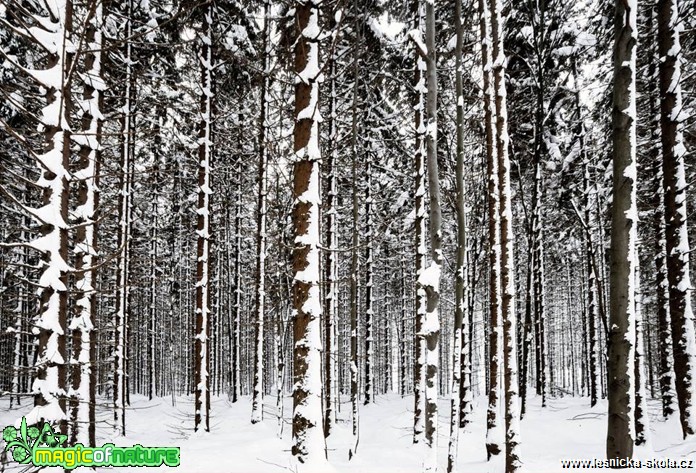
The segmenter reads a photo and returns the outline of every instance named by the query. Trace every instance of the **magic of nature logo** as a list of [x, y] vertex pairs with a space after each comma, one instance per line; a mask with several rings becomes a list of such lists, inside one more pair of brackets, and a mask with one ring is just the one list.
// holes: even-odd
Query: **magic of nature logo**
[[2, 434], [5, 445], [5, 453], [10, 455], [15, 462], [22, 464], [32, 464], [37, 467], [57, 466], [67, 469], [73, 469], [81, 466], [90, 467], [113, 466], [121, 467], [142, 466], [165, 466], [175, 467], [180, 465], [180, 447], [145, 447], [136, 444], [130, 447], [118, 447], [111, 443], [107, 443], [99, 447], [87, 447], [79, 443], [71, 446], [64, 446], [68, 436], [55, 432], [51, 424], [45, 423], [29, 426], [23, 416], [19, 429], [13, 426], [4, 427]]

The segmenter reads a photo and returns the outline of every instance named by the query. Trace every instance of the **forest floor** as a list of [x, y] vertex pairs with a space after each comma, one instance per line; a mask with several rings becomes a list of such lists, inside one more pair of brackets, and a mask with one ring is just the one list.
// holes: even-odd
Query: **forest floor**
[[[247, 397], [232, 405], [226, 397], [213, 398], [211, 409], [211, 432], [192, 433], [193, 402], [191, 398], [177, 398], [173, 407], [171, 398], [160, 398], [150, 401], [140, 396], [134, 396], [126, 418], [128, 434], [125, 438], [115, 436], [108, 424], [110, 413], [105, 406], [99, 414], [98, 443], [112, 442], [118, 446], [179, 446], [181, 450], [181, 465], [177, 470], [193, 473], [278, 473], [295, 471], [290, 453], [292, 398], [285, 398], [285, 425], [280, 439], [274, 397], [267, 397], [263, 423], [252, 425], [249, 420], [252, 405]], [[402, 398], [396, 395], [377, 396], [374, 404], [360, 407], [360, 438], [356, 456], [349, 462], [347, 452], [351, 446], [349, 402], [342, 404], [338, 424], [328, 443], [329, 463], [321, 471], [367, 473], [420, 473], [423, 454], [411, 441], [412, 415], [412, 397]], [[532, 397], [521, 426], [523, 473], [546, 473], [563, 471], [561, 460], [604, 458], [606, 431], [606, 402], [601, 402], [591, 410], [587, 398], [570, 397], [549, 399], [547, 408], [541, 408], [540, 398]], [[683, 441], [677, 417], [673, 417], [667, 421], [661, 420], [659, 403], [650, 403], [651, 446], [638, 449], [633, 458], [650, 459], [693, 459], [696, 466], [696, 440]], [[496, 473], [505, 469], [499, 464], [493, 465], [486, 462], [485, 443], [485, 399], [479, 398], [475, 403], [472, 424], [460, 435], [458, 473]], [[449, 426], [449, 401], [442, 398], [440, 405], [439, 463], [445, 472]], [[9, 409], [9, 401], [3, 397], [0, 401], [0, 426], [12, 424], [27, 411], [27, 407]], [[679, 471], [675, 469], [643, 468], [622, 471]], [[3, 471], [19, 471], [17, 463], [3, 464]], [[574, 468], [565, 471], [600, 471], [600, 469]], [[113, 468], [108, 471], [132, 471], [132, 468]]]

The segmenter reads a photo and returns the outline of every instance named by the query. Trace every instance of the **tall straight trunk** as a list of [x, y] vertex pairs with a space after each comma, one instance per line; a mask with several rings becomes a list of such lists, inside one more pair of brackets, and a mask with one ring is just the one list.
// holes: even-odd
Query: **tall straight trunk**
[[213, 112], [212, 108], [214, 92], [213, 87], [213, 59], [212, 48], [215, 6], [213, 1], [209, 0], [205, 6], [203, 30], [200, 35], [201, 91], [200, 107], [201, 119], [199, 126], [198, 173], [197, 247], [194, 354], [194, 407], [195, 411], [194, 426], [195, 432], [202, 426], [205, 431], [210, 431], [209, 417], [210, 405], [210, 289], [210, 243], [211, 231], [210, 227], [211, 163], [213, 156]]
[[488, 211], [489, 307], [488, 370], [488, 398], [486, 448], [488, 461], [501, 453], [502, 431], [498, 417], [499, 385], [499, 363], [502, 359], [501, 344], [501, 315], [500, 294], [501, 288], [499, 279], [501, 250], [500, 245], [499, 188], [496, 106], [493, 100], [493, 86], [492, 61], [490, 56], [489, 45], [491, 38], [491, 12], [486, 0], [479, 0], [480, 29], [483, 76], [483, 103], [486, 137], [486, 151], [488, 190]]
[[542, 407], [546, 407], [547, 387], [547, 364], [545, 307], [544, 270], [544, 257], [542, 225], [541, 218], [542, 182], [541, 157], [539, 153], [534, 166], [535, 173], [534, 184], [534, 198], [532, 222], [532, 286], [534, 321], [536, 344], [536, 355], [537, 379], [536, 390], [542, 401]]
[[528, 230], [527, 247], [526, 280], [524, 318], [522, 340], [522, 362], [520, 377], [520, 396], [521, 408], [520, 413], [522, 419], [526, 412], [526, 403], [528, 383], [529, 359], [532, 347], [533, 333], [534, 326], [532, 320], [532, 301], [533, 291], [532, 284], [533, 248], [530, 227], [527, 223]]
[[[670, 304], [667, 269], [667, 261], [665, 211], [661, 142], [660, 115], [660, 105], [661, 101], [658, 89], [658, 70], [659, 56], [657, 44], [651, 51], [648, 73], [649, 78], [648, 93], [650, 97], [649, 108], [651, 133], [648, 151], [651, 161], [651, 168], [653, 175], [652, 185], [653, 195], [651, 201], [654, 210], [652, 221], [655, 237], [654, 257], [655, 271], [656, 307], [658, 327], [659, 367], [658, 371], [663, 417], [667, 418], [674, 413], [675, 408], [674, 401], [675, 385], [673, 363], [672, 340], [672, 332], [670, 318]], [[650, 11], [650, 26], [649, 33], [651, 37], [657, 27], [657, 4]]]
[[462, 55], [464, 36], [464, 28], [462, 24], [462, 0], [455, 0], [455, 30], [456, 34], [455, 57], [455, 92], [457, 104], [456, 113], [456, 187], [457, 241], [455, 280], [455, 313], [453, 329], [452, 382], [450, 409], [450, 425], [447, 468], [447, 473], [452, 473], [456, 468], [459, 432], [462, 414], [467, 413], [468, 406], [460, 411], [461, 397], [466, 403], [470, 403], [470, 385], [465, 378], [469, 374], [461, 369], [463, 365], [468, 365], [467, 359], [469, 347], [467, 317], [468, 291], [466, 274], [468, 270], [467, 263], [467, 241], [464, 170], [464, 111]]
[[425, 130], [427, 177], [429, 201], [429, 210], [428, 229], [430, 240], [430, 264], [419, 276], [419, 282], [426, 294], [426, 309], [420, 334], [424, 337], [426, 346], [425, 363], [425, 443], [427, 450], [425, 461], [425, 471], [437, 471], [438, 425], [438, 407], [437, 403], [438, 389], [440, 324], [439, 317], [440, 286], [441, 270], [443, 263], [442, 247], [440, 189], [437, 156], [437, 93], [438, 95], [435, 26], [435, 0], [426, 0], [425, 9], [425, 52], [427, 93], [426, 98], [426, 123]]
[[663, 168], [667, 278], [669, 290], [669, 308], [672, 333], [672, 343], [677, 400], [683, 437], [696, 434], [696, 411], [694, 393], [696, 378], [696, 337], [694, 331], [694, 317], [691, 300], [690, 264], [687, 217], [687, 182], [684, 163], [686, 151], [682, 131], [682, 124], [687, 115], [683, 112], [681, 85], [681, 56], [680, 33], [683, 27], [679, 19], [679, 0], [658, 0], [658, 48], [660, 60], [659, 66], [660, 114]]
[[[21, 281], [17, 290], [17, 304], [14, 310], [16, 315], [14, 326], [14, 344], [12, 374], [12, 379], [10, 389], [10, 408], [14, 407], [14, 401], [16, 400], [17, 406], [21, 405], [21, 396], [17, 395], [21, 392], [22, 387], [20, 381], [22, 374], [22, 356], [26, 355], [22, 349], [24, 334], [24, 321], [27, 316], [28, 296], [27, 286]], [[19, 258], [22, 266], [27, 265], [27, 248], [21, 248]], [[0, 268], [2, 272], [2, 282], [0, 282], [0, 287], [5, 287], [5, 282], [4, 263]], [[22, 269], [18, 268], [16, 275], [20, 280], [26, 277]], [[30, 224], [29, 219], [24, 219], [24, 225], [28, 228]], [[26, 232], [20, 232], [23, 242], [26, 238]], [[4, 309], [4, 299], [0, 304], [0, 310]], [[11, 330], [8, 326], [8, 332]], [[13, 394], [17, 394], [16, 398]], [[3, 237], [6, 240], [5, 234]]]
[[[424, 98], [426, 91], [424, 72], [426, 68], [425, 61], [415, 47], [415, 56], [414, 99], [415, 157], [414, 161], [415, 169], [415, 275], [416, 279], [415, 290], [415, 319], [414, 364], [413, 374], [414, 382], [414, 420], [413, 443], [419, 443], [423, 438], [424, 428], [424, 384], [426, 348], [424, 339], [421, 333], [426, 311], [426, 293], [420, 282], [420, 276], [425, 269], [426, 261], [425, 178], [425, 147]], [[422, 9], [420, 0], [414, 0], [414, 25], [419, 34], [422, 29]]]
[[80, 169], [72, 177], [78, 181], [78, 207], [73, 211], [79, 225], [76, 232], [76, 261], [75, 266], [77, 277], [75, 284], [77, 299], [75, 306], [75, 316], [69, 325], [72, 330], [73, 359], [78, 361], [71, 366], [72, 396], [70, 400], [71, 444], [81, 443], [85, 446], [96, 446], [95, 429], [95, 405], [96, 383], [95, 347], [96, 297], [95, 282], [96, 278], [97, 236], [96, 211], [99, 204], [98, 178], [100, 167], [100, 148], [102, 121], [101, 113], [103, 82], [101, 76], [101, 64], [103, 5], [101, 1], [97, 1], [88, 13], [86, 40], [90, 52], [84, 58], [85, 79], [83, 85], [83, 102], [85, 109], [82, 118], [82, 134], [79, 138], [80, 145], [79, 158]]
[[642, 316], [642, 299], [640, 279], [639, 251], [635, 250], [636, 270], [636, 292], [635, 301], [636, 331], [635, 366], [634, 368], [635, 386], [635, 445], [644, 445], [649, 443], [649, 422], [647, 406], [647, 396], [645, 386], [646, 379], [645, 372], [645, 367], [644, 334], [643, 330], [645, 326]]
[[611, 238], [610, 302], [609, 341], [607, 362], [608, 412], [608, 428], [606, 450], [607, 458], [631, 458], [633, 454], [635, 405], [634, 401], [635, 317], [635, 253], [637, 226], [636, 187], [636, 99], [635, 76], [637, 32], [636, 22], [637, 0], [618, 0], [616, 4], [615, 29], [613, 103], [613, 188]]
[[399, 392], [403, 398], [406, 394], [408, 389], [407, 372], [407, 367], [406, 332], [407, 304], [407, 289], [404, 252], [400, 252], [399, 267], [400, 308], [399, 327], [398, 331], [399, 337], [398, 341], [399, 351], [399, 376], [400, 380], [399, 385]]
[[[351, 426], [352, 439], [348, 454], [350, 460], [356, 453], [359, 441], [359, 405], [358, 400], [359, 392], [358, 343], [358, 323], [359, 247], [360, 242], [359, 227], [359, 203], [357, 181], [358, 183], [358, 111], [360, 67], [360, 47], [355, 47], [353, 53], [353, 87], [351, 127], [351, 149], [352, 217], [351, 240], [350, 289], [350, 370]], [[356, 44], [360, 45], [361, 35], [360, 15], [356, 15], [355, 22], [356, 36], [357, 34]]]
[[127, 351], [129, 314], [130, 273], [130, 241], [132, 210], [132, 170], [134, 157], [134, 120], [136, 91], [133, 70], [133, 60], [131, 36], [132, 32], [133, 0], [128, 0], [126, 4], [126, 48], [124, 60], [126, 67], [124, 80], [125, 88], [123, 114], [121, 121], [122, 140], [120, 154], [120, 193], [118, 199], [119, 213], [118, 218], [119, 222], [118, 245], [120, 253], [117, 260], [116, 277], [117, 284], [116, 299], [116, 311], [114, 317], [114, 325], [116, 329], [114, 359], [113, 394], [114, 416], [114, 427], [124, 437], [126, 432], [125, 421], [125, 409], [127, 402], [128, 380]]
[[583, 183], [585, 204], [584, 216], [587, 227], [585, 234], [585, 244], [586, 264], [588, 272], [587, 303], [587, 315], [589, 363], [589, 382], [590, 402], [591, 408], [596, 405], [598, 398], [598, 366], [597, 321], [598, 317], [597, 308], [597, 302], [598, 298], [596, 281], [597, 277], [595, 270], [594, 257], [594, 253], [591, 228], [590, 193], [588, 162], [583, 163]]
[[667, 418], [674, 413], [675, 406], [674, 401], [675, 383], [673, 363], [672, 338], [672, 332], [670, 316], [670, 302], [667, 269], [667, 257], [665, 227], [663, 175], [661, 162], [656, 162], [656, 169], [654, 181], [655, 196], [657, 200], [653, 217], [653, 224], [655, 231], [655, 271], [656, 305], [658, 323], [659, 365], [659, 379], [663, 417]]
[[234, 220], [234, 227], [235, 231], [234, 238], [233, 279], [232, 323], [231, 350], [231, 366], [232, 376], [231, 385], [232, 403], [237, 402], [240, 396], [241, 384], [241, 318], [242, 310], [241, 306], [242, 284], [241, 264], [242, 238], [242, 176], [243, 158], [239, 156], [236, 163], [236, 177], [235, 198], [234, 207], [235, 211]]
[[41, 189], [43, 206], [41, 212], [25, 207], [42, 228], [41, 236], [28, 244], [42, 252], [41, 267], [42, 271], [39, 280], [39, 315], [36, 325], [38, 332], [38, 345], [35, 362], [36, 376], [31, 389], [37, 393], [34, 398], [34, 409], [26, 416], [28, 425], [42, 421], [59, 424], [60, 434], [67, 434], [66, 409], [67, 376], [68, 364], [66, 357], [66, 332], [68, 288], [68, 217], [69, 189], [68, 185], [71, 135], [69, 121], [72, 108], [71, 86], [69, 76], [74, 54], [66, 47], [72, 34], [72, 1], [60, 0], [53, 3], [55, 18], [44, 18], [47, 31], [40, 32], [46, 40], [55, 45], [47, 58], [47, 68], [38, 72], [33, 76], [45, 89], [46, 106], [42, 109], [42, 124], [44, 128], [44, 152], [33, 154], [41, 174], [38, 184]]
[[598, 398], [598, 351], [597, 340], [598, 300], [599, 296], [596, 269], [596, 262], [592, 230], [593, 226], [590, 178], [589, 170], [590, 162], [585, 143], [585, 128], [582, 113], [580, 98], [581, 85], [577, 70], [577, 58], [573, 57], [572, 64], [572, 69], [575, 79], [574, 102], [577, 123], [574, 132], [577, 137], [580, 155], [582, 159], [583, 185], [583, 219], [586, 267], [588, 273], [586, 320], [588, 344], [588, 374], [590, 401], [591, 408], [596, 405]]
[[259, 423], [263, 417], [264, 375], [264, 327], [265, 305], [265, 273], [266, 249], [267, 182], [268, 151], [267, 146], [267, 129], [269, 93], [269, 84], [271, 45], [270, 40], [271, 28], [270, 1], [264, 0], [264, 22], [262, 38], [264, 52], [263, 57], [263, 67], [260, 93], [261, 97], [259, 127], [258, 197], [257, 220], [257, 232], [256, 239], [257, 247], [255, 301], [255, 324], [256, 328], [254, 350], [254, 378], [253, 385], [251, 423]]
[[373, 395], [375, 390], [374, 361], [374, 334], [375, 330], [374, 323], [374, 281], [373, 258], [374, 251], [373, 242], [373, 203], [371, 194], [372, 178], [371, 156], [369, 151], [366, 156], [366, 190], [365, 201], [366, 205], [365, 210], [366, 219], [365, 226], [365, 275], [366, 279], [365, 284], [365, 373], [364, 396], [364, 404], [366, 405], [373, 402]]
[[[150, 269], [149, 280], [150, 280], [148, 308], [149, 325], [147, 333], [148, 353], [147, 365], [148, 385], [148, 396], [151, 401], [155, 395], [161, 394], [160, 374], [163, 370], [157, 370], [158, 366], [156, 358], [157, 336], [156, 337], [158, 306], [158, 283], [157, 279], [158, 251], [158, 243], [159, 237], [158, 233], [160, 186], [162, 176], [160, 172], [160, 152], [162, 147], [161, 128], [162, 123], [166, 120], [167, 110], [166, 106], [159, 106], [157, 110], [158, 119], [154, 130], [155, 134], [152, 150], [153, 160], [153, 169], [151, 175], [151, 181], [153, 188], [153, 195], [150, 209], [151, 213], [150, 246], [149, 263]], [[160, 349], [162, 346], [162, 338], [160, 335], [159, 340]]]
[[[180, 195], [181, 179], [179, 169], [180, 161], [175, 159], [172, 168], [174, 176], [172, 180], [171, 205], [169, 212], [172, 216], [171, 223], [172, 227], [168, 243], [170, 254], [168, 269], [170, 273], [169, 302], [168, 312], [170, 328], [180, 322], [180, 279], [181, 263], [179, 258], [180, 242], [181, 215], [180, 208]], [[182, 332], [170, 330], [167, 336], [168, 340], [170, 360], [169, 359], [170, 370], [169, 379], [172, 396], [172, 405], [175, 405], [176, 397], [178, 391], [176, 371], [179, 367], [178, 350], [175, 356], [175, 345], [178, 349], [182, 345], [178, 338]]]
[[[510, 162], [508, 152], [508, 135], [505, 74], [506, 61], [503, 47], [504, 27], [502, 12], [503, 7], [502, 0], [493, 0], [491, 8], [491, 40], [493, 47], [493, 74], [495, 90], [496, 125], [496, 147], [498, 163], [500, 206], [500, 245], [501, 249], [500, 266], [501, 316], [503, 327], [503, 343], [505, 406], [505, 444], [506, 448], [505, 465], [506, 473], [516, 472], [521, 466], [520, 455], [520, 413], [519, 408], [516, 334], [517, 322], [516, 323], [514, 260], [514, 244], [510, 174]], [[541, 270], [543, 276], [543, 266]]]
[[327, 196], [326, 209], [327, 226], [326, 246], [328, 250], [326, 260], [326, 281], [324, 339], [325, 352], [324, 367], [324, 400], [325, 408], [324, 431], [326, 438], [331, 435], [336, 419], [333, 396], [336, 396], [336, 405], [339, 406], [337, 367], [337, 335], [338, 297], [338, 252], [337, 205], [338, 190], [337, 183], [338, 147], [336, 143], [338, 138], [337, 126], [336, 93], [336, 60], [335, 53], [333, 50], [330, 62], [330, 84], [329, 141], [331, 145], [327, 158], [326, 170], [327, 176]]
[[293, 165], [293, 193], [294, 201], [292, 214], [294, 235], [293, 265], [294, 349], [293, 430], [292, 454], [302, 463], [317, 461], [326, 454], [322, 425], [323, 415], [321, 401], [321, 341], [320, 248], [320, 150], [318, 125], [320, 64], [319, 66], [319, 6], [322, 0], [295, 0], [295, 10], [298, 37], [295, 47], [295, 71], [298, 76], [295, 86], [294, 160]]
[[[547, 387], [547, 380], [546, 376], [547, 368], [545, 294], [544, 267], [543, 211], [542, 162], [545, 149], [544, 138], [547, 115], [545, 104], [546, 87], [545, 70], [541, 65], [544, 61], [543, 53], [536, 48], [536, 61], [538, 65], [536, 72], [536, 87], [534, 129], [534, 184], [532, 210], [532, 245], [533, 249], [532, 270], [532, 278], [534, 322], [535, 330], [537, 379], [536, 388], [537, 395], [541, 395], [542, 407], [546, 407]], [[539, 16], [538, 42], [543, 44], [546, 39], [546, 2], [538, 2], [536, 12]]]
[[[151, 401], [155, 393], [156, 375], [156, 339], [155, 334], [157, 322], [157, 268], [158, 258], [157, 245], [158, 237], [157, 226], [158, 226], [159, 174], [155, 171], [154, 182], [154, 190], [151, 208], [152, 225], [150, 239], [150, 272], [149, 276], [150, 282], [148, 311], [149, 309], [148, 346], [148, 397]], [[155, 163], [156, 168], [159, 163]]]

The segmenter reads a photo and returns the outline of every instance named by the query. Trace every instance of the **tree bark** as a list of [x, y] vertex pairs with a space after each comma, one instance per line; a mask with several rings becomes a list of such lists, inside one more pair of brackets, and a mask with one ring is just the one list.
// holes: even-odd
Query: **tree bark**
[[271, 29], [270, 1], [264, 0], [264, 23], [262, 35], [263, 57], [263, 67], [260, 92], [261, 98], [259, 124], [259, 148], [257, 230], [256, 240], [257, 246], [255, 302], [255, 325], [256, 329], [254, 351], [254, 376], [252, 396], [252, 409], [251, 420], [252, 424], [260, 422], [263, 418], [264, 376], [264, 326], [266, 289], [265, 285], [266, 269], [266, 236], [267, 192], [267, 169], [268, 165], [267, 132], [267, 124], [271, 45], [269, 40]]
[[493, 99], [493, 77], [492, 70], [493, 62], [490, 56], [489, 46], [491, 39], [491, 11], [486, 0], [479, 0], [480, 29], [483, 76], [483, 102], [486, 136], [486, 151], [488, 186], [488, 216], [489, 304], [488, 375], [488, 398], [486, 448], [488, 461], [500, 454], [502, 445], [502, 432], [498, 416], [498, 405], [500, 392], [499, 383], [499, 363], [502, 359], [501, 340], [500, 269], [499, 177], [498, 164], [496, 105]]
[[425, 444], [428, 449], [425, 461], [425, 470], [434, 472], [437, 468], [438, 426], [437, 420], [438, 410], [437, 400], [438, 392], [440, 321], [439, 322], [440, 281], [443, 262], [442, 248], [440, 191], [437, 155], [437, 98], [438, 94], [435, 29], [435, 0], [426, 0], [425, 9], [425, 44], [427, 51], [425, 55], [427, 92], [426, 101], [426, 124], [425, 131], [428, 191], [429, 197], [429, 213], [428, 228], [430, 240], [430, 266], [419, 275], [419, 281], [426, 294], [426, 309], [421, 332], [426, 344], [425, 369]]
[[[520, 454], [520, 433], [516, 333], [515, 283], [514, 268], [514, 243], [510, 177], [510, 163], [508, 151], [508, 131], [505, 76], [506, 60], [503, 47], [504, 29], [502, 14], [503, 5], [501, 0], [493, 0], [491, 8], [491, 40], [493, 47], [493, 75], [495, 91], [496, 125], [496, 145], [499, 181], [500, 243], [501, 250], [500, 263], [501, 313], [503, 327], [503, 342], [505, 405], [505, 469], [506, 473], [513, 473], [521, 467]], [[544, 254], [540, 252], [539, 258]], [[543, 265], [541, 271], [543, 275]]]
[[635, 77], [637, 33], [636, 21], [637, 9], [635, 0], [617, 0], [615, 18], [614, 74], [612, 123], [613, 127], [613, 195], [611, 217], [610, 325], [607, 364], [608, 410], [608, 428], [606, 449], [607, 459], [629, 459], [633, 456], [635, 403], [634, 398], [635, 306], [635, 252], [637, 219], [636, 196], [636, 100]]
[[320, 150], [318, 125], [319, 95], [319, 5], [322, 0], [295, 0], [295, 13], [298, 38], [295, 45], [295, 71], [298, 76], [295, 86], [293, 188], [294, 203], [292, 212], [294, 243], [292, 262], [294, 276], [293, 285], [293, 306], [295, 313], [293, 332], [294, 345], [293, 434], [292, 453], [300, 463], [316, 461], [325, 455], [325, 443], [322, 426], [323, 415], [321, 401], [321, 341], [320, 248]]
[[448, 451], [447, 472], [452, 473], [456, 468], [459, 433], [462, 414], [468, 413], [468, 406], [460, 410], [461, 400], [470, 405], [471, 381], [466, 378], [471, 372], [462, 370], [463, 365], [469, 367], [468, 352], [470, 343], [467, 322], [468, 291], [466, 274], [468, 270], [467, 257], [467, 237], [465, 199], [464, 164], [464, 109], [462, 56], [463, 52], [464, 30], [462, 23], [462, 0], [455, 0], [455, 32], [456, 36], [455, 53], [455, 97], [457, 105], [456, 112], [456, 198], [457, 238], [455, 284], [455, 313], [453, 329], [452, 382], [450, 409], [450, 426]]
[[194, 430], [198, 430], [202, 423], [204, 431], [209, 431], [210, 391], [210, 308], [210, 243], [211, 231], [210, 226], [211, 162], [213, 158], [213, 129], [212, 108], [214, 93], [212, 48], [215, 8], [214, 0], [209, 0], [204, 7], [204, 23], [200, 38], [201, 85], [202, 89], [200, 103], [201, 121], [199, 127], [198, 175], [197, 245], [195, 330], [194, 343], [194, 391], [195, 395], [194, 406], [195, 411]]
[[672, 344], [676, 391], [683, 437], [696, 434], [696, 410], [693, 392], [696, 381], [696, 336], [694, 330], [694, 317], [691, 300], [690, 264], [687, 217], [687, 184], [684, 161], [686, 152], [682, 131], [682, 123], [685, 118], [682, 107], [681, 78], [681, 56], [680, 33], [682, 26], [679, 22], [679, 0], [658, 0], [658, 48], [660, 60], [659, 67], [659, 85], [661, 102], [660, 115], [663, 168], [667, 278], [669, 290], [669, 307], [672, 335]]

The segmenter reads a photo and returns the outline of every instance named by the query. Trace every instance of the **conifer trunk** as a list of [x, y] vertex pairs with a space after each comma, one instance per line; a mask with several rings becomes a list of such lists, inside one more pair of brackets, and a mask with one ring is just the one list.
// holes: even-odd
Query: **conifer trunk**
[[696, 434], [696, 411], [694, 395], [694, 384], [696, 380], [696, 336], [694, 330], [694, 317], [691, 300], [690, 259], [687, 218], [687, 182], [684, 163], [686, 151], [682, 131], [682, 123], [685, 118], [682, 106], [681, 79], [681, 57], [680, 32], [683, 27], [679, 20], [679, 0], [658, 0], [658, 46], [660, 61], [659, 66], [661, 107], [660, 120], [662, 135], [662, 147], [666, 250], [667, 275], [669, 291], [669, 308], [672, 333], [672, 344], [676, 391], [683, 437]]
[[629, 459], [633, 456], [635, 400], [634, 396], [635, 322], [635, 252], [637, 219], [636, 196], [636, 99], [635, 76], [637, 32], [637, 4], [635, 0], [617, 0], [615, 15], [614, 73], [612, 122], [613, 128], [613, 196], [611, 214], [610, 324], [607, 362], [608, 424], [606, 451], [608, 459]]

